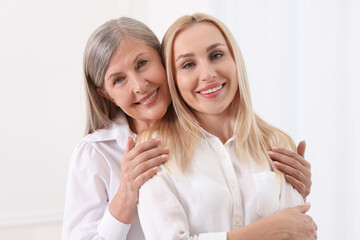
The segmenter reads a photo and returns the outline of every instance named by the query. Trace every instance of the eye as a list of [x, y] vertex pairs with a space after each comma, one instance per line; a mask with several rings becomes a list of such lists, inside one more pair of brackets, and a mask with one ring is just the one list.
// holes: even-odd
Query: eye
[[138, 62], [138, 66], [136, 67], [140, 68], [146, 65], [148, 61], [146, 60], [141, 60]]
[[114, 85], [116, 85], [122, 82], [124, 79], [123, 77], [119, 77], [114, 80]]
[[185, 69], [193, 67], [195, 65], [192, 61], [188, 61], [184, 63], [181, 67], [183, 69]]
[[210, 59], [213, 60], [220, 58], [224, 55], [223, 54], [222, 52], [215, 52], [211, 54]]

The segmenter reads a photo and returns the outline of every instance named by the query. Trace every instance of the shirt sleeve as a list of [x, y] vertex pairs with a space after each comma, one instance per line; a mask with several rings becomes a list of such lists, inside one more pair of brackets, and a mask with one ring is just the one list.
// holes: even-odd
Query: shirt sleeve
[[107, 186], [109, 182], [110, 169], [102, 154], [90, 143], [85, 142], [81, 142], [75, 149], [72, 156], [68, 178], [64, 214], [62, 239], [66, 240], [97, 239], [109, 240], [118, 239], [125, 239], [130, 228], [130, 224], [125, 224], [118, 221], [110, 214], [107, 208], [109, 200], [107, 190]]
[[150, 179], [140, 188], [138, 210], [140, 220], [145, 236], [146, 240], [166, 240], [171, 239], [175, 240], [179, 239], [200, 240], [226, 240], [227, 236], [227, 232], [216, 232], [202, 233], [191, 235], [188, 219], [185, 211], [180, 202], [174, 185], [170, 177], [162, 167], [156, 175]]
[[304, 200], [300, 193], [289, 183], [283, 178], [283, 182], [281, 190], [280, 199], [280, 210], [285, 208], [299, 206], [297, 205], [302, 205], [304, 204]]

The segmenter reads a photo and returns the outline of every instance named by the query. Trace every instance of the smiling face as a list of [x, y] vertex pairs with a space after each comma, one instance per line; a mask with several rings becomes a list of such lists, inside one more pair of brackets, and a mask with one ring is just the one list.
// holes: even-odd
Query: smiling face
[[166, 74], [159, 55], [155, 49], [141, 41], [125, 38], [122, 44], [118, 45], [113, 54], [108, 65], [105, 75], [103, 89], [98, 89], [99, 93], [112, 101], [126, 113], [131, 118], [130, 123], [134, 131], [138, 133], [160, 119], [164, 116], [170, 103], [170, 96], [166, 79]]
[[211, 23], [203, 22], [191, 26], [180, 32], [175, 38], [173, 48], [174, 63], [175, 69], [174, 73], [177, 86], [182, 97], [191, 109], [197, 119], [205, 119], [211, 116], [222, 117], [228, 117], [228, 109], [238, 89], [238, 83], [236, 71], [236, 66], [227, 43], [223, 35], [215, 25]]

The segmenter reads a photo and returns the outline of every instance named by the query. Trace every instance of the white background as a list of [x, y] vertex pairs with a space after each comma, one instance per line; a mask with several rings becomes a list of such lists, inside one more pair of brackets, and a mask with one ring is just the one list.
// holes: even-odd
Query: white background
[[306, 159], [312, 163], [313, 181], [312, 193], [307, 200], [313, 204], [310, 213], [318, 224], [319, 240], [356, 240], [360, 234], [360, 156], [360, 43], [360, 2], [356, 0], [245, 0], [238, 1], [192, 0], [173, 1], [159, 0], [61, 0], [0, 0], [0, 239], [60, 239], [67, 173], [72, 149], [83, 135], [85, 115], [82, 79], [82, 56], [85, 44], [92, 31], [107, 20], [121, 16], [130, 16], [145, 22], [161, 39], [168, 26], [181, 15], [202, 12], [214, 15], [221, 20], [232, 30], [243, 52], [248, 72], [254, 108], [264, 119], [286, 131], [298, 142], [305, 138], [307, 142]]

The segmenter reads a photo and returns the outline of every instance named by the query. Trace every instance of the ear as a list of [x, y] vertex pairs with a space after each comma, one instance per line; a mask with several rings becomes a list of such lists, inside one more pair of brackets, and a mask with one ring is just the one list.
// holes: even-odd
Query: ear
[[96, 88], [97, 93], [101, 96], [111, 101], [113, 101], [111, 97], [103, 90], [100, 88]]

